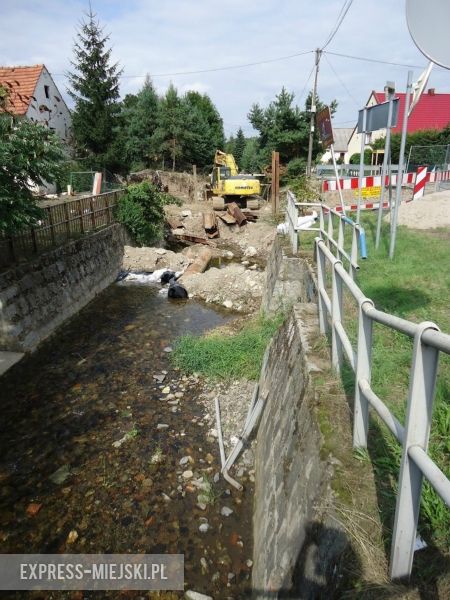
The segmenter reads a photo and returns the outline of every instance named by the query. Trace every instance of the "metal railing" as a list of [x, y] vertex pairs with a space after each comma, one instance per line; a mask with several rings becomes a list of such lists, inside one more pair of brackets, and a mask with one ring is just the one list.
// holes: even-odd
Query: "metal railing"
[[[417, 531], [423, 476], [427, 479], [439, 496], [450, 508], [450, 481], [431, 459], [427, 453], [435, 392], [439, 352], [450, 354], [450, 335], [443, 334], [433, 322], [414, 323], [376, 309], [372, 300], [366, 297], [343, 266], [342, 261], [334, 256], [324, 239], [316, 237], [315, 244], [318, 278], [319, 323], [321, 333], [327, 334], [331, 327], [332, 365], [340, 373], [345, 355], [355, 374], [353, 441], [354, 448], [367, 448], [369, 417], [369, 407], [373, 408], [402, 446], [402, 451], [390, 562], [390, 578], [410, 577]], [[372, 354], [372, 332], [374, 321], [414, 339], [406, 412], [406, 421], [403, 426], [371, 388]], [[343, 296], [344, 286], [358, 304], [358, 332], [355, 350], [344, 327], [344, 311]], [[327, 264], [331, 267], [331, 298], [327, 291]]]
[[123, 189], [97, 195], [84, 197], [59, 203], [54, 205], [43, 207], [44, 214], [36, 227], [29, 228], [15, 235], [7, 236], [0, 236], [0, 268], [33, 257], [41, 252], [63, 244], [68, 240], [76, 238], [86, 233], [104, 228], [115, 221], [113, 212], [119, 196], [123, 193]]
[[[292, 192], [288, 191], [286, 208], [288, 231], [291, 242], [293, 254], [297, 254], [299, 242], [298, 234], [302, 231], [317, 231], [320, 237], [325, 240], [329, 249], [334, 251], [338, 259], [347, 261], [349, 274], [353, 277], [359, 266], [358, 260], [367, 258], [365, 235], [364, 228], [346, 216], [329, 207], [322, 203], [298, 202]], [[305, 208], [318, 211], [318, 223], [315, 227], [312, 223], [299, 224], [299, 211]], [[334, 238], [337, 229], [337, 239]]]

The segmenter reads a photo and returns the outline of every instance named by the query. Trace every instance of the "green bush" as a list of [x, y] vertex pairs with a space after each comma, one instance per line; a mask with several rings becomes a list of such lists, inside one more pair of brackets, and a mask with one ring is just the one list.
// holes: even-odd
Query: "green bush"
[[300, 176], [305, 174], [306, 170], [306, 161], [301, 158], [293, 158], [287, 165], [287, 173], [289, 177], [295, 177]]
[[[364, 163], [365, 165], [369, 165], [371, 164], [372, 154], [372, 150], [369, 148], [364, 150]], [[351, 164], [359, 164], [360, 162], [360, 153], [355, 153], [353, 154], [352, 154], [349, 160], [350, 165]]]
[[118, 220], [126, 227], [137, 243], [141, 245], [150, 245], [162, 237], [163, 231], [165, 194], [158, 191], [153, 185], [148, 182], [129, 185], [124, 195], [119, 201], [116, 215]]
[[288, 179], [287, 184], [290, 190], [294, 193], [296, 197], [299, 202], [320, 202], [320, 195], [318, 189], [314, 185], [313, 180], [304, 174], [300, 176]]

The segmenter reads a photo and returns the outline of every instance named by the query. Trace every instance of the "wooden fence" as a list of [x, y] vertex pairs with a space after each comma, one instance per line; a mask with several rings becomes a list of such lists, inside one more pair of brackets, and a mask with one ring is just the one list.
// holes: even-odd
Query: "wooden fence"
[[0, 268], [28, 259], [42, 252], [63, 244], [68, 240], [78, 238], [86, 233], [102, 229], [115, 221], [114, 209], [123, 190], [116, 190], [98, 195], [71, 200], [43, 208], [44, 214], [36, 227], [29, 228], [13, 236], [0, 236]]

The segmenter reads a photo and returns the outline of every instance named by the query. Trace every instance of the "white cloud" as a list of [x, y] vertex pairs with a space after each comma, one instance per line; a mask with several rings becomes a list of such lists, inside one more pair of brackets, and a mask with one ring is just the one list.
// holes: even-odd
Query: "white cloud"
[[[155, 76], [162, 74], [206, 69], [259, 61], [293, 54], [302, 50], [312, 50], [324, 42], [335, 23], [343, 0], [284, 0], [261, 0], [257, 3], [246, 0], [230, 0], [224, 5], [212, 5], [209, 0], [167, 0], [163, 2], [103, 0], [93, 0], [93, 6], [113, 45], [113, 58], [123, 66], [125, 75], [151, 75], [158, 92], [163, 93], [171, 80], [183, 94], [188, 88], [209, 93], [222, 115], [228, 132], [234, 132], [241, 125], [247, 133], [252, 131], [246, 116], [254, 101], [266, 105], [283, 86], [300, 95], [313, 65], [313, 54], [242, 69], [187, 75]], [[88, 5], [85, 1], [29, 0], [14, 1], [3, 0], [0, 39], [0, 55], [5, 64], [31, 64], [43, 61], [52, 73], [61, 74], [69, 70], [75, 29]], [[327, 50], [344, 54], [424, 65], [426, 61], [413, 44], [407, 29], [403, 3], [382, 0], [372, 3], [355, 0], [340, 29]], [[363, 105], [372, 89], [382, 90], [386, 80], [394, 80], [399, 91], [405, 88], [407, 68], [365, 62], [328, 55], [329, 63], [322, 58], [319, 76], [319, 94], [326, 103], [337, 97], [339, 106], [335, 121], [339, 123], [355, 120], [358, 108]], [[440, 91], [450, 91], [450, 72], [438, 68], [433, 71], [429, 85]], [[145, 78], [122, 78], [121, 94], [138, 91]], [[57, 83], [64, 92], [64, 78], [55, 75]], [[300, 102], [302, 103], [312, 83], [311, 79]], [[339, 75], [338, 79], [329, 64]]]

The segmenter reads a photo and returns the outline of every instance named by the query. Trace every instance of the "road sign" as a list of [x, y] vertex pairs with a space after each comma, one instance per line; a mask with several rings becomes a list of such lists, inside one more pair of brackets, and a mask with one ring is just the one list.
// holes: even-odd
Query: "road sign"
[[[385, 129], [388, 123], [389, 105], [389, 101], [366, 108], [366, 123], [365, 132], [367, 133], [381, 129]], [[393, 112], [392, 116], [391, 127], [395, 127], [397, 124], [399, 108], [399, 99], [395, 98], [393, 101]], [[357, 133], [363, 133], [363, 127], [364, 109], [359, 111]]]
[[381, 190], [381, 186], [373, 186], [375, 187], [367, 188], [363, 188], [360, 190], [355, 190], [354, 195], [355, 197], [359, 197], [359, 193], [363, 197], [379, 197], [380, 195]]
[[328, 147], [334, 143], [333, 132], [330, 112], [329, 107], [326, 107], [317, 113], [316, 119], [319, 135], [324, 147]]
[[450, 37], [448, 34], [448, 29], [450, 21], [450, 2], [447, 0], [428, 0], [425, 2], [422, 0], [406, 0], [406, 17], [409, 30], [412, 38], [419, 49], [428, 59], [445, 68], [450, 69]]

